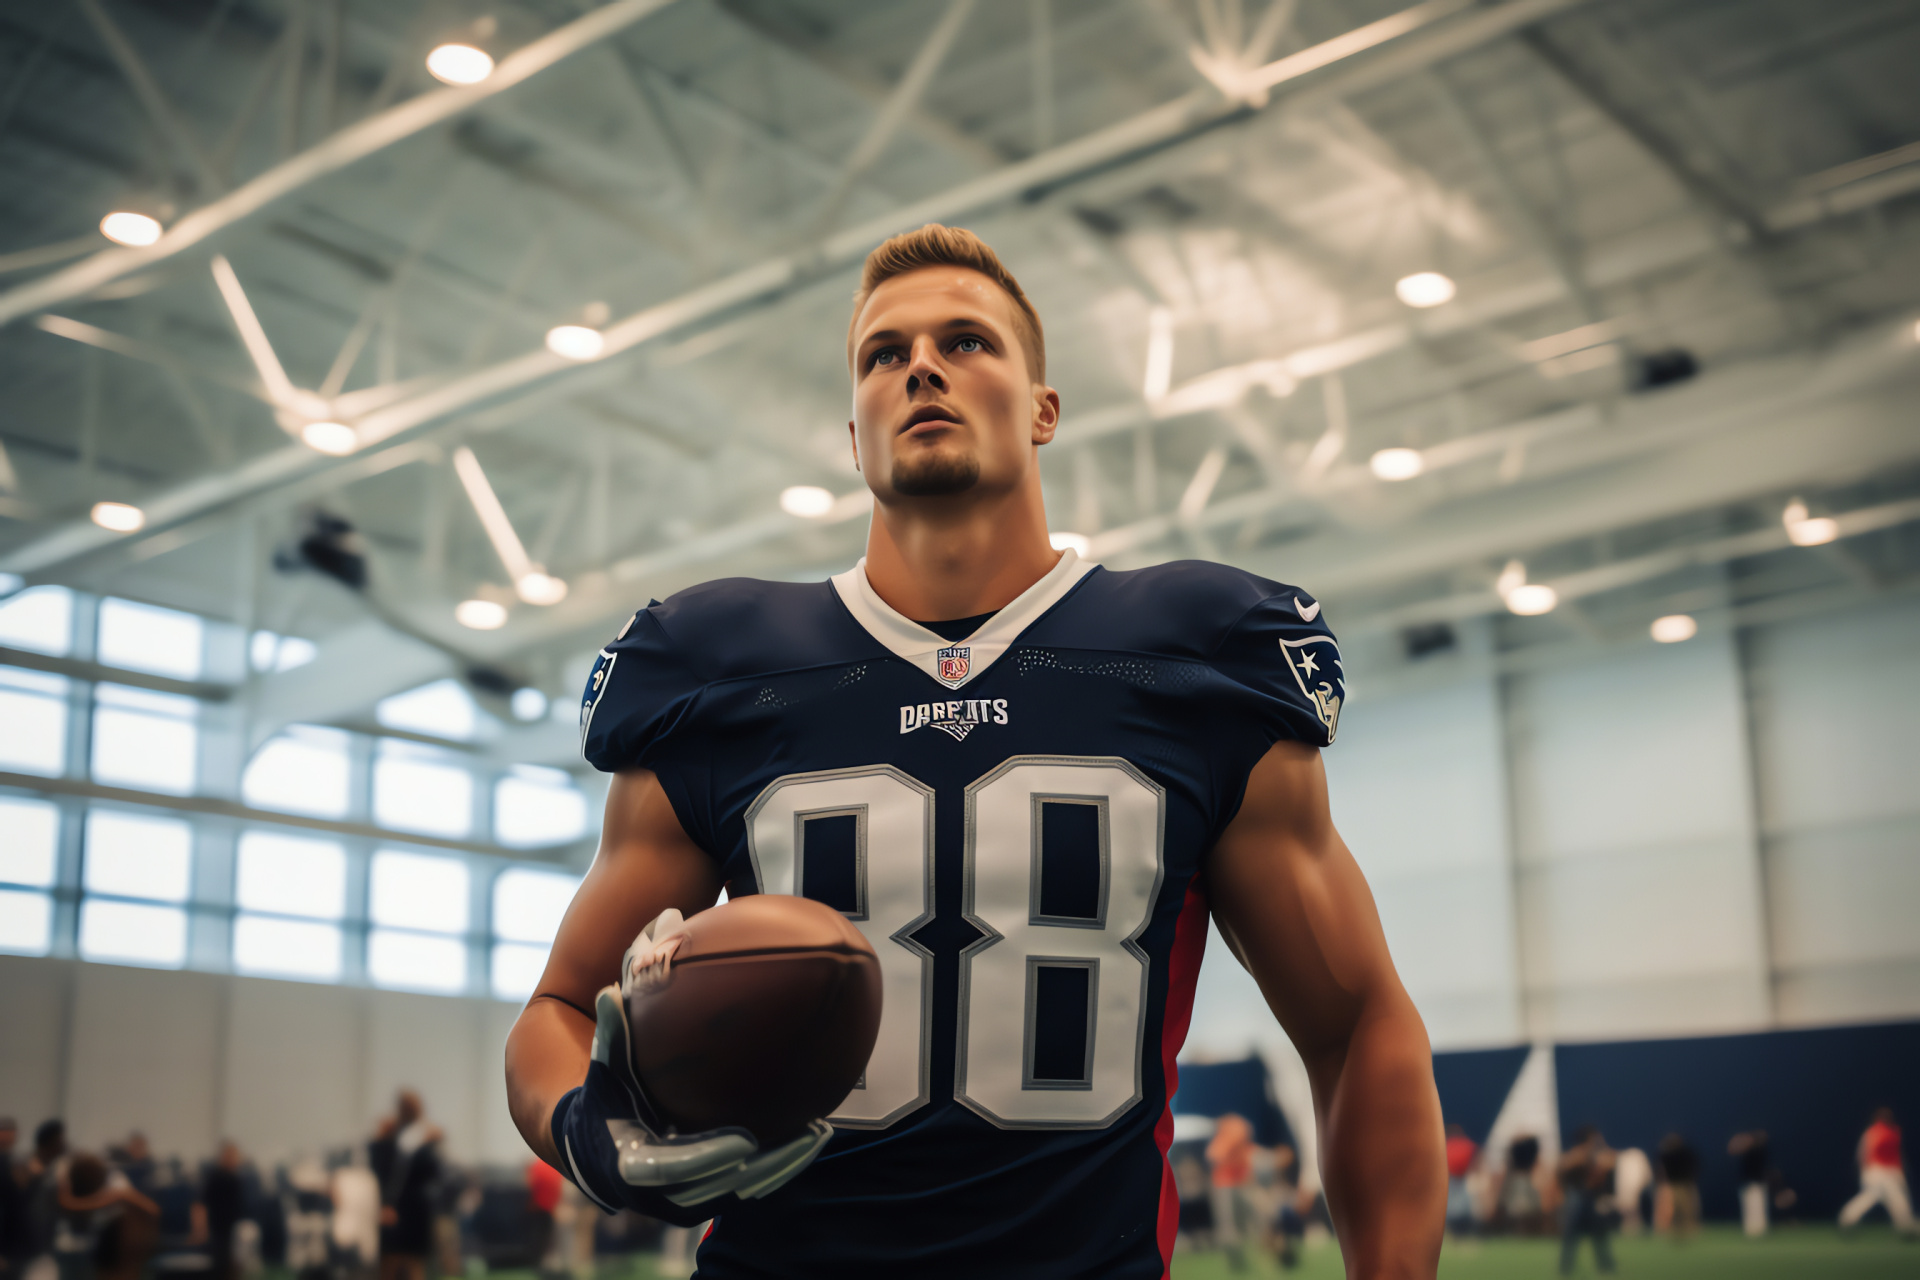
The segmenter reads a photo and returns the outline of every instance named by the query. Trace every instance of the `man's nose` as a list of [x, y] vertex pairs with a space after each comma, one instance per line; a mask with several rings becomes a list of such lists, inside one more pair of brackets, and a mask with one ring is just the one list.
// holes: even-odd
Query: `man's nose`
[[943, 392], [949, 388], [943, 364], [940, 362], [937, 345], [931, 337], [922, 337], [913, 343], [908, 371], [907, 390], [910, 396], [918, 393], [924, 387]]

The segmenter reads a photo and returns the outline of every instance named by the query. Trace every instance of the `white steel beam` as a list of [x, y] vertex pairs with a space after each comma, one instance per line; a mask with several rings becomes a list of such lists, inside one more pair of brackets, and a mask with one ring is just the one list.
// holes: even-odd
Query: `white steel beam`
[[[541, 348], [470, 373], [366, 415], [356, 424], [364, 451], [526, 388], [581, 373], [667, 333], [789, 291], [859, 261], [879, 240], [928, 222], [962, 217], [1031, 191], [1048, 189], [1213, 126], [1249, 109], [1203, 87], [1107, 128], [823, 238], [808, 247], [776, 256], [629, 316], [605, 329], [601, 359], [578, 364]], [[1384, 43], [1391, 47], [1362, 65], [1308, 81], [1304, 97], [1323, 102], [1403, 75], [1591, 0], [1519, 0], [1473, 9], [1453, 22], [1440, 21], [1460, 13], [1456, 0], [1432, 0], [1403, 13], [1399, 27], [1384, 38], [1358, 42], [1336, 36], [1340, 57], [1290, 55], [1260, 70], [1268, 91]], [[236, 199], [275, 174], [353, 138], [360, 149], [326, 168], [326, 173], [387, 143], [386, 135], [402, 128], [410, 133], [468, 109], [482, 99], [465, 96], [492, 87], [516, 60], [538, 52], [538, 66], [517, 65], [519, 80], [615, 29], [657, 8], [667, 0], [620, 0], [510, 56], [481, 87], [423, 95], [365, 124], [390, 121], [376, 146], [357, 125], [234, 193]], [[291, 445], [227, 473], [192, 481], [144, 502], [148, 530], [156, 530], [258, 491], [339, 464]], [[120, 537], [78, 520], [0, 558], [0, 571], [34, 575]], [[170, 242], [165, 238], [151, 249], [114, 251], [48, 278], [50, 282], [85, 271], [96, 261], [136, 255], [105, 279], [149, 264], [149, 256]], [[42, 282], [0, 296], [0, 322], [48, 304], [35, 296], [23, 304], [20, 297], [47, 286]], [[92, 280], [55, 296], [66, 298], [104, 281]], [[572, 32], [563, 53], [550, 43]], [[575, 31], [598, 20], [590, 38]], [[194, 230], [194, 243], [218, 227]], [[181, 232], [197, 213], [174, 228], [169, 237]]]
[[342, 130], [179, 220], [153, 246], [108, 249], [72, 266], [0, 294], [0, 325], [89, 293], [110, 282], [173, 257], [254, 216], [314, 182], [408, 138], [453, 119], [665, 7], [673, 0], [615, 0], [504, 57], [486, 80], [473, 86], [443, 88], [425, 93]]

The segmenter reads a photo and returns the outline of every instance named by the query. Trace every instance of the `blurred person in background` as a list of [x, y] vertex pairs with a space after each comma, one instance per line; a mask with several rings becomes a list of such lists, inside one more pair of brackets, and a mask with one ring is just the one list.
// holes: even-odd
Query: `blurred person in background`
[[1291, 1270], [1298, 1265], [1306, 1220], [1305, 1213], [1311, 1211], [1311, 1201], [1302, 1209], [1301, 1169], [1297, 1154], [1291, 1145], [1282, 1144], [1273, 1150], [1275, 1207], [1272, 1217], [1272, 1224], [1279, 1261], [1283, 1269]]
[[24, 1204], [26, 1260], [22, 1268], [23, 1280], [53, 1280], [57, 1273], [53, 1249], [59, 1213], [58, 1182], [68, 1155], [64, 1121], [49, 1118], [36, 1128], [32, 1155], [16, 1170]]
[[97, 1154], [73, 1153], [56, 1177], [58, 1217], [53, 1248], [61, 1280], [137, 1280], [153, 1250], [159, 1214], [159, 1208]]
[[1750, 1238], [1759, 1238], [1767, 1233], [1769, 1222], [1770, 1143], [1765, 1129], [1737, 1132], [1729, 1142], [1728, 1153], [1736, 1161], [1743, 1233]]
[[1266, 1216], [1260, 1212], [1253, 1170], [1255, 1147], [1250, 1123], [1235, 1112], [1221, 1116], [1205, 1151], [1211, 1170], [1211, 1199], [1216, 1240], [1227, 1252], [1230, 1269], [1238, 1271], [1246, 1268], [1246, 1244], [1251, 1236], [1257, 1250], [1261, 1246]]
[[380, 1185], [380, 1280], [424, 1280], [427, 1260], [432, 1251], [433, 1215], [432, 1191], [440, 1172], [438, 1146], [442, 1133], [425, 1120], [423, 1103], [415, 1091], [406, 1088], [397, 1095], [394, 1115], [383, 1121], [368, 1149], [369, 1164]]
[[1615, 1156], [1595, 1125], [1584, 1125], [1575, 1132], [1573, 1145], [1561, 1156], [1556, 1170], [1562, 1191], [1560, 1274], [1572, 1275], [1581, 1238], [1591, 1239], [1596, 1265], [1603, 1274], [1615, 1271], [1610, 1240], [1614, 1212], [1613, 1179]]
[[130, 1133], [125, 1143], [115, 1155], [114, 1162], [132, 1186], [151, 1200], [158, 1182], [159, 1165], [152, 1155], [150, 1145], [143, 1132], [136, 1130]]
[[374, 1270], [379, 1254], [381, 1205], [381, 1188], [378, 1180], [366, 1163], [366, 1152], [355, 1149], [340, 1153], [333, 1162], [330, 1191], [333, 1207], [331, 1239], [337, 1269], [345, 1280], [364, 1280]]
[[1638, 1236], [1646, 1225], [1641, 1212], [1641, 1198], [1654, 1179], [1652, 1163], [1644, 1151], [1637, 1147], [1618, 1151], [1615, 1168], [1615, 1195], [1619, 1210], [1622, 1234]]
[[1186, 1143], [1183, 1151], [1171, 1162], [1179, 1205], [1177, 1247], [1209, 1251], [1213, 1246], [1213, 1226], [1209, 1176], [1200, 1152], [1193, 1143]]
[[1477, 1222], [1468, 1180], [1479, 1159], [1480, 1149], [1459, 1124], [1447, 1124], [1446, 1129], [1445, 1155], [1448, 1175], [1447, 1214], [1446, 1219], [1447, 1230], [1457, 1236], [1474, 1235], [1477, 1230]]
[[17, 1123], [10, 1117], [0, 1118], [0, 1275], [12, 1280], [20, 1274], [29, 1256], [30, 1235], [27, 1219], [27, 1200], [16, 1165], [14, 1151], [18, 1138]]
[[297, 1280], [328, 1280], [331, 1273], [330, 1235], [333, 1206], [328, 1172], [319, 1159], [310, 1156], [297, 1159], [285, 1173], [282, 1197], [288, 1235], [286, 1265]]
[[1856, 1156], [1860, 1169], [1861, 1190], [1842, 1210], [1839, 1221], [1842, 1228], [1851, 1229], [1877, 1205], [1884, 1205], [1896, 1229], [1905, 1235], [1914, 1235], [1915, 1227], [1903, 1164], [1901, 1133], [1892, 1110], [1882, 1106], [1875, 1113], [1872, 1121], [1859, 1140]]
[[1502, 1229], [1519, 1234], [1539, 1234], [1544, 1224], [1544, 1208], [1536, 1176], [1540, 1153], [1540, 1142], [1536, 1136], [1523, 1134], [1515, 1137], [1509, 1144], [1506, 1163], [1495, 1208], [1495, 1220]]
[[1656, 1191], [1655, 1212], [1655, 1229], [1668, 1233], [1677, 1244], [1689, 1240], [1698, 1229], [1701, 1215], [1698, 1186], [1699, 1156], [1680, 1134], [1670, 1133], [1662, 1139], [1658, 1149], [1659, 1181]]
[[220, 1144], [215, 1161], [206, 1168], [201, 1181], [200, 1209], [204, 1224], [204, 1237], [212, 1264], [212, 1280], [235, 1280], [240, 1273], [238, 1243], [239, 1225], [248, 1218], [247, 1191], [242, 1173], [243, 1157], [237, 1145], [229, 1139]]
[[527, 1217], [532, 1254], [542, 1277], [550, 1277], [560, 1270], [554, 1256], [557, 1233], [557, 1212], [560, 1206], [563, 1177], [556, 1169], [536, 1157], [527, 1165], [525, 1173], [528, 1192], [528, 1206]]

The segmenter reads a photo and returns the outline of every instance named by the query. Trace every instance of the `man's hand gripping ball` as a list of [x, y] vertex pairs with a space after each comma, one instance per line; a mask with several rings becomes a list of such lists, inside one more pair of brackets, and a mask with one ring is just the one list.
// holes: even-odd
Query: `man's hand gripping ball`
[[555, 1144], [571, 1167], [568, 1171], [584, 1193], [609, 1212], [624, 1207], [661, 1217], [660, 1197], [687, 1210], [731, 1193], [745, 1200], [767, 1195], [798, 1175], [815, 1158], [834, 1132], [824, 1120], [814, 1120], [799, 1137], [765, 1152], [746, 1128], [726, 1127], [686, 1134], [674, 1133], [651, 1102], [633, 1068], [626, 1005], [634, 987], [666, 976], [683, 936], [684, 920], [679, 910], [668, 909], [638, 935], [623, 957], [620, 983], [600, 989], [595, 1002], [596, 1025], [586, 1083], [562, 1097], [552, 1121]]

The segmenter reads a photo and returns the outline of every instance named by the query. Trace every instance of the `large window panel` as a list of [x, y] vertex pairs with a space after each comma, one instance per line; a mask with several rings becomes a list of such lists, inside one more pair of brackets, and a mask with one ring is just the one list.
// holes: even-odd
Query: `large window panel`
[[190, 892], [192, 832], [188, 822], [95, 808], [88, 813], [83, 883], [87, 893], [177, 903], [186, 901]]
[[466, 836], [472, 828], [473, 778], [469, 770], [444, 752], [396, 740], [383, 740], [375, 757], [373, 773], [373, 804], [375, 821], [383, 827], [450, 837]]
[[186, 954], [186, 913], [181, 908], [103, 899], [84, 900], [80, 917], [79, 950], [83, 959], [175, 968], [183, 966]]
[[58, 808], [49, 801], [0, 796], [0, 881], [10, 885], [48, 889], [54, 882], [59, 818]]
[[96, 782], [175, 794], [190, 794], [197, 779], [198, 705], [192, 698], [113, 684], [96, 686], [92, 754], [92, 775]]
[[54, 777], [64, 773], [67, 738], [67, 679], [61, 676], [11, 667], [0, 667], [0, 726], [0, 769]]
[[45, 955], [51, 947], [52, 904], [50, 896], [41, 892], [6, 889], [0, 889], [0, 953], [28, 955]]
[[496, 998], [509, 1001], [522, 1001], [534, 994], [548, 958], [549, 946], [516, 943], [498, 943], [492, 950], [490, 980], [491, 989]]
[[492, 930], [497, 940], [491, 954], [491, 986], [496, 998], [521, 1001], [532, 994], [545, 965], [552, 940], [581, 880], [569, 874], [533, 868], [510, 868], [495, 878], [492, 893]]
[[239, 973], [337, 982], [342, 972], [342, 930], [335, 924], [258, 915], [242, 914], [236, 917], [233, 936], [233, 965]]
[[498, 937], [509, 941], [550, 944], [580, 883], [580, 877], [552, 871], [517, 867], [502, 872], [495, 880], [492, 893], [493, 933]]
[[243, 832], [238, 844], [235, 893], [236, 904], [242, 911], [338, 920], [344, 915], [346, 890], [346, 854], [341, 844], [329, 840], [259, 831]]
[[371, 869], [370, 917], [375, 925], [440, 933], [462, 934], [468, 929], [470, 888], [467, 865], [457, 858], [419, 854], [384, 849], [376, 852]]
[[0, 603], [0, 645], [53, 655], [66, 655], [72, 648], [73, 594], [68, 588], [54, 585], [42, 585], [21, 591]]
[[466, 948], [459, 938], [384, 929], [376, 929], [369, 934], [367, 966], [369, 974], [377, 985], [399, 989], [453, 993], [462, 990], [466, 984]]
[[105, 665], [144, 671], [186, 680], [198, 679], [203, 672], [204, 621], [193, 614], [107, 597], [100, 601], [97, 638], [97, 659]]
[[561, 843], [577, 839], [587, 830], [587, 800], [564, 771], [518, 764], [497, 782], [494, 795], [494, 816], [496, 839], [510, 847], [529, 847]]
[[343, 731], [296, 725], [261, 746], [247, 765], [242, 778], [242, 797], [248, 804], [261, 808], [333, 818], [345, 816], [350, 800], [350, 771], [349, 736]]

